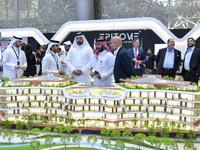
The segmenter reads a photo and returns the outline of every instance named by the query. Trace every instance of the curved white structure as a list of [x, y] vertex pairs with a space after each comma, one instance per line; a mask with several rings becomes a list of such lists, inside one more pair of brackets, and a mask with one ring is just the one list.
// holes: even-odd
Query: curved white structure
[[[169, 37], [174, 38], [174, 39], [176, 43], [176, 48], [182, 51], [182, 56], [183, 56], [187, 47], [187, 39], [188, 37], [192, 37], [196, 40], [200, 35], [200, 23], [196, 26], [182, 38], [178, 38], [168, 29], [158, 20], [154, 18], [130, 18], [126, 19], [112, 19], [100, 20], [78, 21], [74, 21], [68, 22], [62, 25], [61, 27], [55, 34], [52, 38], [53, 40], [57, 40], [62, 42], [69, 34], [70, 32], [79, 31], [88, 31], [117, 30], [121, 30], [148, 29], [153, 30], [165, 43]], [[35, 38], [38, 42], [38, 43], [43, 44], [48, 43], [48, 41], [44, 35], [38, 30], [34, 28], [18, 28], [16, 29], [1, 29], [0, 32], [2, 33], [2, 37], [11, 37], [14, 35], [19, 35], [23, 37], [31, 37]]]
[[24, 37], [31, 37], [35, 38], [35, 39], [40, 45], [48, 43], [49, 41], [38, 29], [34, 28], [15, 28], [13, 29], [0, 29], [1, 35], [3, 37], [5, 37], [9, 38], [15, 36], [13, 35]]

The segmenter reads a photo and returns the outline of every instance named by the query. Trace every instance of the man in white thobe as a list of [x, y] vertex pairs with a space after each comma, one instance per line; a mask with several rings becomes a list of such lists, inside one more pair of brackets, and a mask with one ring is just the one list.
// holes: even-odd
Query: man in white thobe
[[14, 78], [19, 77], [23, 74], [23, 70], [25, 70], [27, 66], [27, 62], [26, 57], [24, 51], [21, 50], [22, 39], [21, 37], [13, 36], [12, 40], [5, 51], [3, 53], [3, 62], [2, 60], [3, 68], [4, 78], [9, 78], [11, 81]]
[[70, 75], [68, 76], [72, 76], [71, 75], [75, 77], [75, 81], [84, 83], [86, 85], [91, 85], [91, 81], [90, 70], [92, 66], [93, 62], [93, 51], [88, 42], [83, 34], [79, 33], [78, 33], [75, 38], [72, 46], [71, 47], [69, 53], [68, 51], [67, 60], [66, 58], [67, 65], [70, 71]]
[[62, 54], [61, 56], [60, 54], [61, 64], [61, 70], [65, 72], [65, 74], [69, 74], [68, 75], [70, 74], [70, 70], [68, 68], [66, 64], [66, 61], [67, 55], [71, 46], [71, 42], [69, 41], [67, 41], [63, 43], [64, 45], [65, 50]]
[[95, 55], [95, 59], [94, 60], [92, 72], [90, 73], [92, 77], [96, 77], [94, 79], [94, 85], [99, 86], [110, 86], [112, 82], [112, 76], [114, 68], [115, 59], [114, 56], [107, 45], [106, 41], [104, 39], [100, 38], [95, 42], [96, 50], [94, 50]]
[[42, 61], [42, 73], [59, 73], [60, 75], [65, 74], [63, 73], [65, 72], [60, 70], [61, 66], [61, 61], [60, 57], [56, 54], [58, 52], [59, 48], [59, 41], [51, 40], [50, 41], [47, 48], [45, 55]]

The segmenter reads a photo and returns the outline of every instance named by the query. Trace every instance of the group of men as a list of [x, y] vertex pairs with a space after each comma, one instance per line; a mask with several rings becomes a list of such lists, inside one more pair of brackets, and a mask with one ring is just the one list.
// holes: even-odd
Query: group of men
[[[67, 73], [69, 77], [74, 76], [76, 81], [85, 83], [85, 85], [91, 85], [91, 77], [94, 77], [94, 85], [99, 86], [107, 86], [111, 85], [112, 81], [112, 75], [114, 74], [115, 83], [120, 83], [121, 78], [125, 79], [134, 76], [142, 76], [144, 72], [146, 60], [144, 50], [140, 49], [140, 42], [137, 38], [133, 40], [133, 48], [126, 50], [122, 45], [122, 40], [119, 36], [115, 36], [111, 38], [110, 42], [110, 46], [111, 50], [107, 44], [106, 40], [102, 38], [97, 39], [95, 43], [95, 47], [94, 52], [92, 49], [84, 35], [79, 32], [75, 37], [72, 45], [70, 41], [64, 42], [65, 52], [58, 54], [59, 48], [59, 41], [51, 40], [48, 44], [45, 55], [42, 61], [42, 73], [58, 73], [61, 75]], [[3, 54], [4, 77], [8, 77], [10, 79], [20, 76], [27, 66], [26, 58], [24, 52], [20, 48], [22, 42], [22, 38], [14, 36], [8, 47]], [[150, 55], [148, 56], [154, 61], [153, 68], [157, 69], [157, 73], [163, 76], [167, 75], [171, 77], [175, 77], [177, 71], [181, 61], [181, 51], [174, 49], [175, 43], [174, 39], [170, 38], [167, 42], [167, 48], [161, 49], [158, 52], [156, 60]], [[188, 38], [187, 43], [188, 48], [186, 52], [183, 60], [183, 64], [182, 75], [185, 81], [189, 81], [198, 83], [200, 72], [200, 49], [195, 48], [195, 42], [193, 38]], [[111, 51], [113, 51], [114, 51], [114, 56]]]

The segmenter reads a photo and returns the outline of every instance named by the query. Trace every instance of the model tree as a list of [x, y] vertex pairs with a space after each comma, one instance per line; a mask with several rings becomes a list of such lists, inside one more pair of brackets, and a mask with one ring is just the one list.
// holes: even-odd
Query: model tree
[[79, 125], [83, 124], [82, 120], [80, 119], [78, 119], [77, 124]]
[[178, 140], [183, 138], [184, 134], [185, 133], [180, 133], [182, 132], [178, 129], [176, 133], [175, 139], [176, 137]]
[[45, 145], [49, 147], [50, 147], [50, 150], [51, 150], [51, 148], [54, 144], [56, 144], [52, 142], [54, 138], [52, 137], [46, 137], [45, 141]]
[[153, 128], [155, 128], [155, 121], [156, 120], [152, 121], [151, 126]]
[[42, 129], [42, 133], [50, 134], [48, 133], [51, 132], [52, 129], [50, 127], [46, 127]]
[[70, 119], [68, 118], [66, 118], [65, 121], [66, 124], [70, 124]]
[[99, 118], [94, 121], [98, 124], [96, 125], [99, 125], [99, 122], [102, 120]]
[[163, 125], [166, 129], [168, 126], [168, 122], [164, 122]]
[[88, 136], [87, 141], [89, 143], [91, 143], [93, 149], [93, 145], [97, 142], [97, 138], [96, 135], [90, 135], [92, 136]]
[[44, 115], [41, 115], [40, 117], [40, 121], [44, 122], [42, 121], [45, 119]]
[[51, 114], [50, 117], [50, 118], [51, 121], [55, 121], [56, 119], [56, 115], [55, 114]]
[[195, 147], [193, 142], [187, 141], [186, 142], [184, 146], [184, 150], [197, 150], [197, 148]]
[[66, 149], [66, 142], [67, 144], [70, 140], [70, 137], [67, 135], [62, 135], [60, 139], [60, 140], [65, 146]]
[[177, 124], [177, 128], [180, 129], [181, 127], [181, 125], [179, 124]]
[[162, 141], [160, 142], [164, 144], [166, 150], [171, 149], [178, 149], [178, 147], [177, 143], [168, 138], [163, 138], [159, 141]]
[[80, 146], [80, 141], [82, 141], [82, 137], [78, 134], [74, 134], [73, 137], [73, 141], [74, 143], [78, 143], [79, 148]]
[[34, 134], [36, 134], [36, 138], [37, 136], [41, 131], [41, 129], [37, 128], [33, 128], [32, 130], [31, 128], [31, 133]]
[[27, 137], [28, 139], [29, 134], [25, 131], [22, 131], [18, 133], [17, 137], [21, 137], [20, 138], [24, 144], [24, 141]]
[[183, 130], [185, 130], [186, 126], [184, 123], [182, 126]]
[[71, 131], [72, 133], [75, 129], [70, 126], [66, 126], [64, 129], [64, 131], [65, 131], [70, 134]]
[[138, 121], [139, 120], [134, 119], [130, 122], [133, 123], [135, 124], [133, 125], [136, 125]]
[[117, 140], [115, 144], [115, 148], [118, 149], [122, 150], [123, 149], [125, 148], [125, 145], [123, 141], [119, 140]]
[[60, 133], [64, 132], [64, 130], [62, 126], [56, 126], [53, 130], [54, 132], [58, 132], [60, 136]]
[[187, 137], [190, 139], [195, 139], [196, 135], [192, 130], [189, 130], [188, 134], [187, 132]]
[[63, 122], [64, 120], [62, 116], [60, 116], [59, 121], [59, 122]]
[[169, 131], [165, 128], [163, 128], [161, 133], [160, 134], [162, 138], [164, 138], [169, 137], [168, 132]]
[[133, 141], [138, 145], [139, 145], [139, 150], [141, 145], [141, 144], [145, 142], [144, 141], [146, 137], [146, 135], [142, 133], [137, 133], [134, 137]]
[[0, 126], [2, 130], [3, 124], [0, 123]]
[[33, 120], [37, 120], [37, 113], [33, 113], [31, 116], [33, 117]]
[[23, 126], [21, 121], [17, 121], [16, 125], [16, 129], [20, 131], [21, 130], [22, 130], [24, 126]]
[[28, 115], [23, 115], [21, 119], [24, 120], [25, 123], [28, 119]]
[[116, 138], [120, 136], [121, 134], [121, 132], [117, 130], [115, 130], [111, 132], [110, 136], [112, 136]]
[[174, 125], [176, 125], [174, 121], [173, 120], [170, 124], [170, 125], [172, 128], [176, 126]]
[[33, 122], [34, 119], [32, 115], [28, 116], [28, 122]]
[[88, 126], [89, 122], [91, 122], [91, 119], [90, 118], [86, 118], [85, 121], [87, 124]]
[[12, 138], [14, 137], [14, 133], [9, 131], [5, 131], [3, 135], [3, 139], [6, 139], [7, 138], [10, 144]]
[[70, 123], [72, 126], [74, 122], [75, 124], [75, 119], [72, 118], [70, 121]]
[[107, 136], [106, 138], [102, 138], [102, 143], [100, 144], [106, 148], [106, 150], [111, 146], [111, 142], [109, 138]]
[[5, 129], [10, 130], [12, 127], [12, 123], [7, 119], [5, 122], [4, 127]]
[[27, 124], [26, 128], [31, 131], [31, 130], [34, 126], [32, 122], [27, 122]]
[[19, 117], [17, 116], [15, 116], [15, 120], [18, 121]]
[[161, 145], [161, 141], [155, 136], [149, 136], [146, 138], [146, 142], [147, 140], [150, 144], [151, 143], [152, 146], [155, 146], [156, 150], [159, 148], [160, 148]]
[[36, 140], [34, 140], [30, 142], [30, 147], [34, 149], [32, 150], [38, 150], [40, 146], [40, 141]]
[[156, 136], [156, 133], [154, 128], [152, 127], [150, 128], [149, 129], [149, 134], [148, 132], [149, 136]]
[[122, 133], [123, 134], [121, 135], [127, 139], [127, 143], [130, 136], [131, 138], [133, 136], [132, 132], [128, 131], [126, 131]]
[[160, 119], [158, 117], [157, 119], [156, 117], [155, 122], [157, 122], [157, 127], [160, 127], [161, 123]]
[[110, 135], [110, 130], [106, 129], [104, 129], [100, 131], [100, 134], [103, 135], [108, 135], [106, 136]]

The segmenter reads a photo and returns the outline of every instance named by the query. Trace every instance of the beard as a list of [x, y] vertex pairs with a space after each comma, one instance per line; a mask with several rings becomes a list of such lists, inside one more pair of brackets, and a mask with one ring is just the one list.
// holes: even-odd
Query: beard
[[82, 45], [83, 43], [83, 41], [77, 41], [78, 46], [79, 45]]
[[194, 45], [195, 44], [192, 44], [188, 45], [188, 47], [193, 47]]
[[103, 46], [99, 48], [96, 49], [100, 52], [104, 51], [103, 50]]

